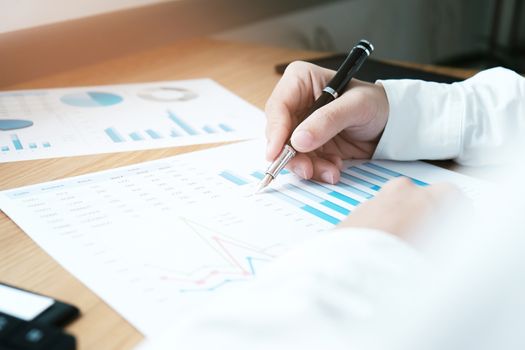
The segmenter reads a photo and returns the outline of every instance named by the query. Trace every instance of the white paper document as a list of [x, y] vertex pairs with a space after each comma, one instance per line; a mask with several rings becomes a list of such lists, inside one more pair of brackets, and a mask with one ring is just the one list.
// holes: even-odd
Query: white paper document
[[175, 146], [246, 139], [260, 136], [264, 129], [264, 117], [262, 112], [210, 79], [133, 84], [0, 92], [0, 163], [24, 160], [161, 148]]
[[467, 177], [420, 162], [404, 163], [381, 161], [346, 161], [339, 185], [329, 185], [300, 179], [286, 170], [263, 194], [253, 195], [253, 191], [266, 166], [263, 143], [256, 141], [227, 146], [82, 176], [0, 192], [0, 208], [48, 253], [147, 336], [158, 332], [197, 305], [202, 305], [214, 294], [237, 288], [256, 276], [274, 259], [300, 242], [331, 229], [361, 203], [375, 196], [384, 183], [399, 176], [407, 176], [420, 186], [445, 181], [456, 183], [469, 197], [475, 197], [482, 183]]

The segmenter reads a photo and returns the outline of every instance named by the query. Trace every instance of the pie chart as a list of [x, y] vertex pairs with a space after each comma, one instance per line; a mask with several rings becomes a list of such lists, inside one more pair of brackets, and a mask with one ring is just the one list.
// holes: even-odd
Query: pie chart
[[32, 126], [33, 122], [29, 120], [13, 119], [0, 119], [0, 130], [6, 131], [9, 130], [13, 130], [20, 129]]
[[63, 103], [71, 106], [80, 107], [85, 107], [89, 108], [94, 107], [105, 107], [115, 105], [120, 103], [124, 100], [122, 97], [116, 94], [105, 92], [87, 91], [89, 92], [80, 92], [67, 94], [61, 97], [60, 99]]

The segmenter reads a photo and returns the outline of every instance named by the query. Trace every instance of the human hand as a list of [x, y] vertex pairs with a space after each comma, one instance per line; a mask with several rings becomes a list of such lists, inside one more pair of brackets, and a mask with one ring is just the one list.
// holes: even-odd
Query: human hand
[[413, 184], [411, 180], [407, 178], [398, 178], [388, 182], [374, 198], [362, 204], [345, 219], [339, 226], [342, 227], [371, 228], [391, 233], [404, 238], [428, 217], [430, 213], [435, 212], [448, 199], [461, 199], [459, 192], [456, 188], [448, 184], [437, 184], [425, 187], [421, 187]]
[[305, 62], [293, 62], [288, 67], [266, 104], [267, 125], [266, 130], [267, 145], [266, 156], [269, 162], [276, 158], [291, 135], [291, 144], [299, 152], [289, 163], [287, 167], [298, 175], [306, 179], [314, 179], [334, 184], [339, 181], [342, 159], [366, 159], [371, 158], [386, 124], [389, 111], [387, 96], [382, 85], [368, 83], [353, 79], [346, 90], [339, 98], [317, 110], [304, 120], [304, 115], [336, 72]]

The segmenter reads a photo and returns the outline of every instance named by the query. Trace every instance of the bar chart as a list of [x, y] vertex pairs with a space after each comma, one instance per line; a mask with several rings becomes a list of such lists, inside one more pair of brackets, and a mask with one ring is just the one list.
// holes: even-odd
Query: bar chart
[[30, 142], [24, 143], [21, 139], [18, 134], [10, 134], [9, 136], [10, 140], [10, 144], [0, 145], [0, 151], [3, 153], [21, 151], [29, 149], [46, 148], [50, 148], [51, 146], [50, 142], [39, 142], [41, 143], [34, 142]]
[[264, 116], [262, 112], [210, 79], [187, 80], [131, 84], [17, 91], [13, 92], [0, 92], [0, 163], [33, 159], [144, 150], [199, 144], [233, 141], [259, 137], [264, 129]]
[[115, 127], [111, 127], [104, 129], [104, 132], [109, 139], [110, 140], [115, 143], [121, 143], [131, 141], [159, 140], [167, 138], [174, 138], [198, 136], [207, 134], [210, 135], [214, 134], [235, 132], [235, 128], [225, 123], [218, 123], [214, 125], [210, 124], [205, 124], [201, 126], [196, 126], [192, 125], [188, 122], [188, 118], [184, 118], [170, 110], [166, 111], [167, 119], [173, 123], [173, 125], [166, 125], [162, 131], [150, 128], [138, 131], [139, 130], [132, 131], [126, 134], [120, 131]]
[[[412, 178], [403, 174], [371, 162], [364, 162], [357, 166], [355, 165], [348, 166], [341, 171], [341, 181], [335, 185], [329, 185], [310, 180], [302, 180], [292, 179], [284, 181], [282, 185], [276, 189], [271, 188], [266, 190], [265, 195], [270, 196], [318, 219], [331, 224], [336, 225], [362, 202], [374, 197], [384, 184], [394, 178], [401, 177], [408, 177], [416, 184], [420, 186], [427, 186], [428, 184], [420, 180]], [[237, 174], [229, 170], [218, 173], [223, 179], [237, 186], [243, 186], [256, 183], [264, 177], [264, 173], [260, 171], [253, 171], [248, 176]], [[281, 173], [281, 176], [295, 177], [286, 170]]]

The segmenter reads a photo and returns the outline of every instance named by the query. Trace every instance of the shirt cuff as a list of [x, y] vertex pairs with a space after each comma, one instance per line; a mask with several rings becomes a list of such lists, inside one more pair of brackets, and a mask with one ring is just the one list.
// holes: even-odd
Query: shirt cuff
[[376, 82], [384, 87], [389, 103], [389, 117], [384, 131], [373, 156], [374, 159], [385, 159], [405, 161], [423, 159], [452, 159], [459, 155], [461, 147], [462, 122], [464, 118], [464, 93], [458, 84], [444, 84], [414, 80], [380, 80]]

